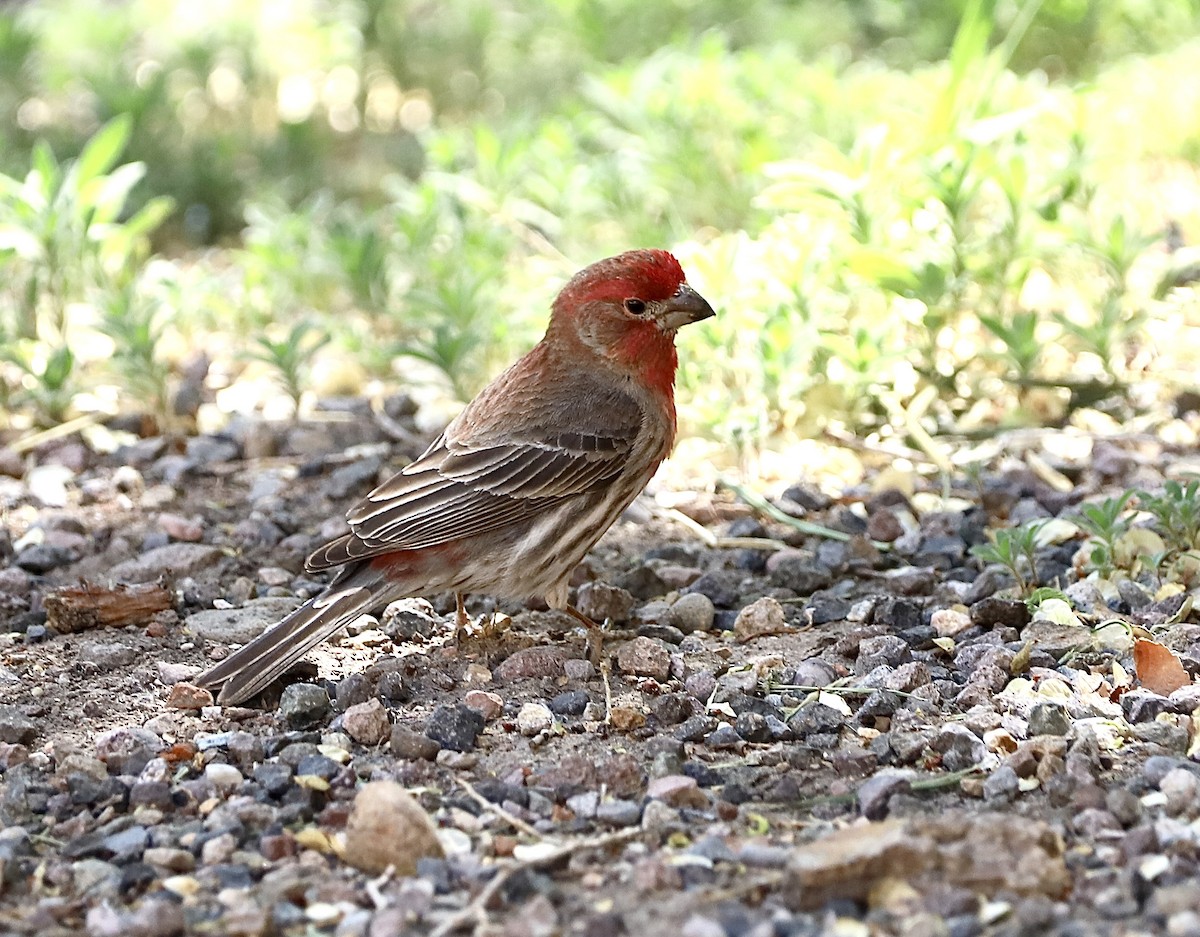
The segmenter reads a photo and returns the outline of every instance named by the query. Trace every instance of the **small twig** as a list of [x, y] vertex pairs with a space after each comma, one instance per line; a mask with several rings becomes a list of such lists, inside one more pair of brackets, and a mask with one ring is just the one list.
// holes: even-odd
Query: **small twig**
[[[939, 776], [917, 779], [909, 782], [909, 790], [916, 792], [932, 791], [957, 786], [964, 779], [982, 775], [986, 772], [976, 766]], [[814, 807], [829, 804], [853, 803], [857, 798], [857, 792], [850, 792], [845, 794], [829, 795], [820, 795], [816, 797], [785, 802], [781, 803], [797, 809], [810, 809]]]
[[386, 413], [382, 401], [372, 401], [372, 415], [377, 426], [388, 438], [396, 442], [406, 445], [419, 447], [422, 443], [420, 438]]
[[830, 685], [826, 686], [779, 684], [773, 684], [769, 687], [772, 691], [779, 690], [788, 690], [807, 693], [819, 693], [824, 692], [852, 696], [868, 696], [877, 692], [881, 692], [907, 698], [916, 698], [914, 693], [889, 689], [881, 687], [844, 686]]
[[776, 539], [755, 537], [723, 537], [715, 534], [699, 522], [677, 509], [654, 506], [652, 510], [663, 518], [674, 522], [686, 528], [707, 546], [716, 549], [757, 549], [777, 551], [786, 548], [786, 544]]
[[603, 683], [605, 699], [605, 710], [604, 725], [611, 725], [611, 717], [612, 701], [610, 681], [609, 666], [607, 661], [602, 661], [600, 665], [600, 671]]
[[852, 434], [837, 428], [828, 427], [823, 430], [824, 435], [838, 444], [850, 449], [886, 456], [892, 459], [902, 458], [912, 462], [937, 467], [937, 462], [926, 454], [916, 449], [898, 444], [871, 443], [860, 439]]
[[515, 874], [527, 868], [542, 868], [554, 865], [578, 852], [589, 849], [604, 849], [633, 838], [641, 833], [641, 829], [626, 829], [592, 839], [571, 842], [541, 856], [523, 861], [515, 860], [504, 864], [477, 896], [463, 908], [441, 922], [431, 933], [430, 937], [446, 937], [474, 920], [481, 924], [487, 920], [487, 907], [492, 900]]
[[93, 411], [41, 431], [36, 432], [12, 443], [8, 448], [19, 454], [34, 448], [44, 443], [56, 440], [71, 435], [96, 423], [109, 415], [99, 411]]
[[[844, 542], [850, 541], [852, 536], [844, 532], [793, 517], [772, 504], [733, 481], [723, 478], [720, 483], [729, 489], [742, 500], [753, 508], [777, 521], [802, 532], [828, 539]], [[876, 541], [870, 541], [877, 550], [884, 552], [891, 550], [892, 544]]]
[[532, 826], [509, 811], [489, 800], [478, 792], [471, 783], [464, 778], [459, 777], [455, 779], [464, 791], [484, 809], [494, 814], [519, 831], [536, 839], [541, 839], [542, 835]]

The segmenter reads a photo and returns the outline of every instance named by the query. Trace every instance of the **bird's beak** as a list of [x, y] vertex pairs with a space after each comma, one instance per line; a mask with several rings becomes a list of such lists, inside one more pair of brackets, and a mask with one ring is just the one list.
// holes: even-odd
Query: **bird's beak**
[[714, 316], [715, 312], [706, 300], [688, 285], [684, 283], [674, 295], [662, 304], [656, 318], [662, 329], [673, 331], [684, 325], [700, 321]]

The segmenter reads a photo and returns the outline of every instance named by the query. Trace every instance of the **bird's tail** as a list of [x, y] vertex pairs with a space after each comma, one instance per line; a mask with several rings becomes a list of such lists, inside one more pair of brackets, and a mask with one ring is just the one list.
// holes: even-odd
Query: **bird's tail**
[[300, 607], [256, 638], [196, 678], [197, 685], [220, 690], [217, 701], [227, 706], [239, 703], [261, 691], [313, 648], [360, 615], [389, 600], [383, 578], [369, 567], [361, 567]]

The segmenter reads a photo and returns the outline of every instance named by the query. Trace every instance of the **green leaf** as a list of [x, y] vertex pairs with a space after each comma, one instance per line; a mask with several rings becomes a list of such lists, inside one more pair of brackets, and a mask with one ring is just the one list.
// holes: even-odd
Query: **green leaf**
[[109, 172], [128, 143], [132, 128], [132, 117], [128, 114], [121, 114], [108, 122], [95, 133], [84, 147], [75, 164], [75, 172], [77, 183], [81, 188], [91, 181]]

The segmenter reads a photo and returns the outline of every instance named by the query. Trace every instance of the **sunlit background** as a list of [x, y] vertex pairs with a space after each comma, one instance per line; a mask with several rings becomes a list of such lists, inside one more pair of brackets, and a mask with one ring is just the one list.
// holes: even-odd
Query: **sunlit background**
[[804, 440], [906, 446], [938, 465], [957, 456], [946, 440], [971, 441], [1008, 425], [1079, 425], [1100, 433], [1120, 425], [1194, 442], [1200, 275], [1200, 3], [1194, 0], [1000, 2], [892, 0], [606, 2], [601, 0], [117, 2], [69, 0], [0, 6], [0, 430], [13, 438], [73, 419], [139, 415], [142, 433], [218, 431], [235, 412], [280, 421], [302, 416], [324, 395], [411, 392], [432, 426], [539, 336], [552, 294], [578, 266], [637, 245], [671, 247], [720, 317], [680, 335], [683, 461], [760, 470]]

